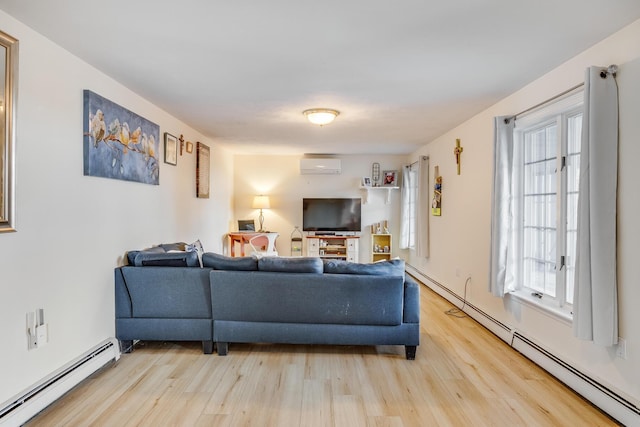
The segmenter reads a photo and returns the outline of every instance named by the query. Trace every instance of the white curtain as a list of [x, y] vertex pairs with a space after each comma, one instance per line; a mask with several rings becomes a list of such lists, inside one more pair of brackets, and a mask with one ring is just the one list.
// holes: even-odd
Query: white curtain
[[408, 249], [410, 246], [410, 231], [412, 226], [410, 222], [411, 220], [411, 189], [415, 184], [416, 171], [412, 171], [412, 166], [403, 166], [403, 173], [401, 199], [401, 224], [399, 244], [399, 249]]
[[615, 77], [603, 67], [591, 67], [586, 71], [585, 90], [585, 109], [583, 119], [579, 190], [576, 270], [574, 290], [574, 316], [573, 329], [576, 337], [606, 346], [612, 346], [617, 343], [618, 333], [617, 285], [616, 268], [616, 219], [618, 140], [618, 91]]
[[509, 262], [509, 243], [513, 230], [513, 221], [512, 203], [513, 193], [512, 178], [514, 150], [513, 135], [515, 120], [511, 117], [502, 116], [494, 118], [494, 148], [492, 204], [491, 237], [489, 276], [489, 290], [494, 295], [500, 297], [512, 289], [514, 281], [511, 272], [511, 262]]
[[[415, 241], [414, 248], [417, 257], [425, 258], [429, 258], [429, 215], [430, 211], [429, 206], [429, 183], [428, 179], [429, 169], [429, 164], [428, 157], [422, 156], [418, 162], [411, 166], [405, 166], [403, 169], [403, 175], [401, 201], [401, 225], [399, 245], [400, 249], [406, 249], [410, 247], [410, 233], [413, 232]], [[411, 194], [413, 188], [416, 188], [415, 194], [417, 199], [413, 201], [415, 208], [415, 217], [413, 223], [411, 220]]]
[[421, 258], [428, 258], [430, 254], [429, 229], [430, 201], [431, 190], [429, 186], [429, 158], [423, 155], [418, 162], [419, 165], [417, 179], [418, 181], [416, 219], [416, 243], [415, 245], [416, 255]]

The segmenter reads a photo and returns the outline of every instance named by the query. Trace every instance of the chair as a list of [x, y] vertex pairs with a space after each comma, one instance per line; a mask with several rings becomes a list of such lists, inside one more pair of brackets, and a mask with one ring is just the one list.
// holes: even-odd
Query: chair
[[248, 242], [252, 249], [252, 254], [258, 257], [267, 256], [279, 256], [275, 246], [275, 242], [280, 233], [275, 232], [259, 233], [250, 238]]

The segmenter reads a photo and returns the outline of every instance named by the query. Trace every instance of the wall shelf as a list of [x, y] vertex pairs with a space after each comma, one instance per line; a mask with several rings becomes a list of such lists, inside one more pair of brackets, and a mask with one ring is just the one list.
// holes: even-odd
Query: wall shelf
[[381, 186], [377, 187], [367, 186], [360, 186], [360, 190], [364, 190], [364, 194], [363, 203], [368, 203], [369, 194], [372, 190], [373, 192], [380, 191], [386, 191], [385, 204], [390, 204], [391, 190], [396, 190], [400, 188], [396, 186], [390, 187], [392, 186]]

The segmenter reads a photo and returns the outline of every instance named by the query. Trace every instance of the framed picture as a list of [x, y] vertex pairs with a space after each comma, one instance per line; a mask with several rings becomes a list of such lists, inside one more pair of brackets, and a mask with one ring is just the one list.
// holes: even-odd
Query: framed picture
[[196, 194], [197, 198], [209, 198], [210, 190], [210, 148], [202, 143], [197, 142], [196, 153]]
[[371, 179], [370, 177], [363, 177], [362, 180], [362, 186], [367, 187], [371, 187], [372, 184]]
[[159, 185], [159, 164], [160, 134], [158, 125], [115, 103], [89, 90], [83, 90], [84, 109], [83, 114], [83, 155], [84, 175], [98, 177], [139, 182], [155, 185]]
[[169, 133], [165, 132], [164, 135], [164, 162], [173, 165], [177, 165], [177, 138]]
[[193, 143], [191, 141], [187, 141], [186, 144], [186, 152], [190, 154], [193, 152]]
[[383, 186], [389, 186], [393, 187], [397, 186], [397, 171], [395, 170], [385, 170], [382, 177], [383, 179]]

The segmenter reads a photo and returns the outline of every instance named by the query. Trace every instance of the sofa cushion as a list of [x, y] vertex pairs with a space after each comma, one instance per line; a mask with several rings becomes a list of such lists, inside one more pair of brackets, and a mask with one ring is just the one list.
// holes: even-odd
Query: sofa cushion
[[165, 253], [165, 250], [161, 248], [163, 247], [157, 246], [156, 247], [146, 248], [148, 249], [138, 250], [128, 251], [127, 254], [127, 259], [128, 265], [135, 265], [135, 258], [138, 254], [142, 252], [151, 253]]
[[135, 257], [142, 251], [136, 250], [132, 251], [129, 251], [126, 253], [127, 265], [133, 266], [135, 263]]
[[161, 244], [156, 247], [162, 248], [165, 252], [174, 251], [185, 251], [186, 249], [187, 244], [183, 242], [174, 242], [176, 243]]
[[372, 275], [400, 276], [404, 277], [405, 264], [404, 260], [398, 259], [388, 260], [367, 264], [350, 262], [341, 260], [328, 260], [324, 259], [324, 273], [333, 274], [349, 274]]
[[[381, 276], [361, 275], [292, 273], [219, 271], [211, 270], [210, 276], [212, 303], [212, 310], [214, 325], [220, 320], [251, 322], [301, 323], [310, 324], [358, 325], [396, 326], [402, 324], [404, 291], [403, 278], [396, 276]], [[286, 326], [283, 324], [283, 334], [286, 335]]]
[[210, 269], [190, 268], [176, 268], [154, 267], [139, 268], [133, 267], [123, 267], [121, 271], [131, 305], [131, 317], [153, 319], [211, 319], [211, 302], [209, 278]]
[[137, 267], [152, 266], [175, 267], [200, 267], [200, 263], [196, 252], [168, 252], [170, 253], [147, 251], [146, 250], [138, 253], [135, 257], [133, 265]]
[[316, 257], [293, 257], [289, 258], [283, 257], [261, 257], [258, 261], [258, 271], [276, 272], [297, 273], [314, 273], [321, 274], [323, 271], [323, 264], [321, 259]]
[[208, 267], [217, 270], [246, 271], [254, 271], [258, 270], [258, 262], [257, 258], [251, 257], [230, 257], [214, 253], [204, 253], [202, 257], [202, 262], [204, 267]]

